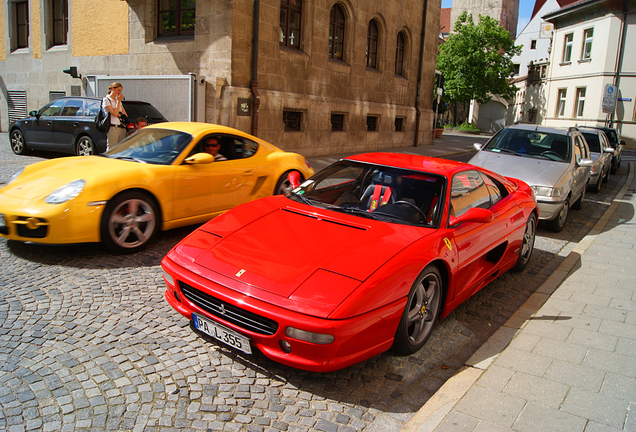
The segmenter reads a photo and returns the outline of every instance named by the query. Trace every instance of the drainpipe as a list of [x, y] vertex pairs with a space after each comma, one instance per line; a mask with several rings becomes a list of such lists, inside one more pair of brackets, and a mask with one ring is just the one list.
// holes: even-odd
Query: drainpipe
[[423, 9], [423, 13], [421, 29], [421, 39], [420, 54], [418, 70], [418, 75], [416, 93], [416, 98], [415, 105], [416, 113], [415, 130], [414, 147], [418, 147], [418, 142], [420, 123], [421, 112], [420, 103], [421, 78], [423, 67], [424, 47], [425, 37], [425, 33], [427, 10], [427, 6], [428, 0], [424, 0]]
[[[614, 80], [613, 84], [617, 86], [617, 90], [620, 82], [620, 71], [622, 67], [624, 51], [624, 46], [626, 35], [627, 27], [626, 23], [628, 10], [627, 7], [626, 0], [623, 0], [623, 18], [621, 24], [621, 34], [619, 42], [618, 50], [618, 54], [615, 67], [615, 73]], [[613, 123], [614, 116], [614, 112], [612, 112], [609, 117], [609, 122]], [[607, 120], [605, 126], [609, 126]]]
[[258, 116], [260, 101], [258, 90], [258, 41], [259, 43], [260, 0], [254, 0], [253, 19], [252, 57], [252, 78], [250, 84], [250, 88], [253, 99], [252, 103], [253, 107], [252, 116], [251, 134], [257, 137], [258, 127]]

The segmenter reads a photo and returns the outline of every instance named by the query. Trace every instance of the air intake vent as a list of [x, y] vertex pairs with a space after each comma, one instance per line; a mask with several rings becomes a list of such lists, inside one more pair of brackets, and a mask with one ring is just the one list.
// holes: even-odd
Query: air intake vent
[[275, 334], [278, 328], [278, 323], [218, 299], [208, 294], [194, 288], [182, 282], [179, 282], [180, 289], [184, 296], [191, 302], [205, 311], [215, 316], [249, 331], [265, 335], [271, 335]]

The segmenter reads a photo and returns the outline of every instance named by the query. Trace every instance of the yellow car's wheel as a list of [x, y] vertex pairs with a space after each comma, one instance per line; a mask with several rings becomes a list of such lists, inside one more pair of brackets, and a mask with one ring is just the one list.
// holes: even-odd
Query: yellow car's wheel
[[[274, 191], [274, 195], [284, 195], [292, 190], [292, 186], [290, 180], [289, 182], [288, 175], [294, 170], [291, 170], [284, 173], [279, 179], [276, 186]], [[300, 174], [301, 184], [304, 180], [303, 175], [299, 173]]]
[[155, 235], [159, 226], [159, 214], [158, 207], [154, 199], [143, 193], [136, 191], [129, 191], [120, 194], [111, 199], [106, 207], [102, 216], [101, 227], [101, 240], [106, 247], [117, 253], [132, 253], [145, 248]]

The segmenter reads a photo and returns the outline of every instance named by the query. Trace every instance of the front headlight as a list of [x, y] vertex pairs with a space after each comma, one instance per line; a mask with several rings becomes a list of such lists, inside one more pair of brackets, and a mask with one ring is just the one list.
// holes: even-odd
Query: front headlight
[[58, 204], [63, 203], [74, 198], [79, 195], [82, 191], [85, 185], [85, 181], [80, 179], [81, 180], [75, 180], [70, 183], [59, 188], [45, 198], [45, 202], [51, 204]]
[[537, 196], [548, 197], [559, 198], [562, 194], [562, 192], [560, 188], [554, 188], [542, 186], [531, 186], [532, 189], [536, 197]]

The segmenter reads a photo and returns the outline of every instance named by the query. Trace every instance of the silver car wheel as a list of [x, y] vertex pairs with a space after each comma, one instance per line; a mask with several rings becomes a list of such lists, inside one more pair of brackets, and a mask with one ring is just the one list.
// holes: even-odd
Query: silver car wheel
[[95, 150], [93, 142], [91, 138], [87, 136], [83, 136], [78, 140], [77, 147], [77, 156], [89, 156], [95, 154]]
[[13, 152], [18, 155], [22, 155], [26, 153], [26, 144], [23, 135], [20, 130], [16, 129], [11, 133], [10, 141], [11, 139], [11, 147]]
[[159, 219], [158, 211], [153, 201], [143, 194], [135, 192], [129, 192], [113, 198], [105, 210], [102, 221], [102, 240], [111, 250], [121, 253], [130, 253], [142, 248], [152, 239], [158, 227]]

